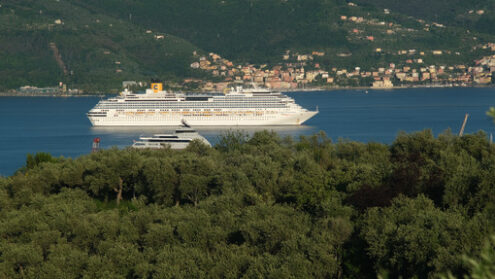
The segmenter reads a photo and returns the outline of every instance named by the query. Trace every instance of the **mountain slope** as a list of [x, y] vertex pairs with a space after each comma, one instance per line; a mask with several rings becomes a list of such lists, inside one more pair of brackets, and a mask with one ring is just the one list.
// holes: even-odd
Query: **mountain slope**
[[[5, 1], [0, 9], [0, 73], [0, 85], [6, 89], [28, 84], [43, 86], [52, 86], [61, 81], [90, 90], [119, 88], [122, 80], [141, 78], [146, 80], [152, 77], [168, 77], [192, 75], [189, 64], [193, 59], [193, 51], [200, 50], [189, 42], [171, 35], [154, 33], [129, 23], [104, 14], [91, 11], [67, 1], [26, 1]], [[65, 65], [67, 74], [64, 74], [64, 69], [59, 65]]]
[[[145, 0], [141, 1], [123, 0], [108, 0], [103, 2], [98, 0], [76, 1], [80, 5], [95, 11], [104, 10], [121, 19], [132, 19], [133, 23], [183, 37], [206, 50], [217, 52], [228, 58], [249, 62], [268, 63], [276, 61], [286, 49], [306, 50], [311, 49], [325, 49], [332, 51], [355, 49], [363, 50], [362, 44], [349, 38], [349, 34], [356, 26], [345, 25], [341, 19], [342, 15], [359, 17], [392, 23], [406, 29], [410, 28], [416, 31], [412, 37], [407, 34], [397, 38], [393, 38], [392, 43], [399, 48], [406, 48], [412, 46], [430, 49], [449, 47], [454, 48], [474, 44], [466, 41], [465, 29], [456, 24], [449, 30], [425, 31], [423, 25], [416, 20], [423, 17], [402, 11], [385, 15], [382, 6], [386, 0], [361, 0], [368, 5], [351, 5], [345, 0], [310, 0], [306, 1], [292, 0], [243, 0], [239, 1], [225, 0]], [[448, 9], [451, 5], [440, 0], [430, 1], [439, 14], [441, 10], [437, 5]], [[361, 24], [360, 28], [376, 30], [375, 26]], [[476, 39], [484, 40], [486, 36], [475, 33]], [[415, 1], [424, 7], [430, 7], [423, 1]], [[448, 12], [442, 12], [445, 18], [452, 17]], [[430, 8], [415, 9], [426, 13]], [[415, 7], [412, 3], [403, 6]], [[494, 0], [478, 0], [487, 2]]]
[[[13, 88], [28, 84], [42, 86], [55, 85], [60, 81], [91, 91], [117, 90], [123, 80], [148, 80], [152, 78], [178, 80], [188, 77], [211, 77], [205, 72], [190, 69], [189, 65], [206, 52], [214, 52], [237, 63], [251, 63], [277, 65], [283, 62], [282, 57], [288, 49], [293, 53], [311, 53], [315, 51], [325, 54], [314, 59], [326, 70], [336, 67], [350, 69], [357, 66], [371, 70], [394, 63], [405, 64], [407, 60], [422, 58], [426, 65], [439, 64], [468, 64], [490, 53], [479, 48], [480, 45], [495, 41], [492, 25], [488, 24], [492, 15], [494, 0], [478, 0], [471, 3], [459, 3], [459, 8], [442, 0], [420, 0], [400, 4], [387, 0], [358, 0], [356, 4], [341, 0], [143, 0], [4, 0], [0, 9], [0, 89]], [[417, 56], [399, 56], [398, 51], [416, 50]], [[432, 56], [433, 50], [442, 50], [444, 55]], [[475, 28], [467, 30], [462, 23]], [[484, 9], [484, 14], [479, 15], [479, 9]], [[387, 8], [393, 12], [383, 12]]]
[[89, 1], [79, 1], [81, 6], [95, 10], [106, 10], [120, 18], [132, 18], [132, 22], [169, 33], [179, 35], [205, 49], [220, 53], [226, 57], [243, 59], [247, 61], [259, 60], [264, 61], [280, 54], [282, 50], [293, 47], [335, 46], [345, 42], [345, 32], [332, 22], [328, 24], [320, 20], [325, 17], [334, 18], [338, 15], [335, 1], [310, 0], [306, 1], [240, 1], [194, 0], [184, 1], [174, 0], [162, 1], [156, 0], [134, 1], [123, 1], [111, 0], [103, 2], [95, 0]]
[[405, 1], [383, 0], [357, 0], [354, 2], [372, 7], [386, 8], [403, 14], [441, 23], [452, 26], [457, 26], [485, 33], [495, 34], [495, 0], [474, 0], [470, 1], [454, 0], [423, 0]]

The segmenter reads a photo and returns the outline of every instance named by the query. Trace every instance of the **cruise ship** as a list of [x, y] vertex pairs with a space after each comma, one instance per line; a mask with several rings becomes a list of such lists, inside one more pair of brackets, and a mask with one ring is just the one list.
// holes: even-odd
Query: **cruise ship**
[[318, 113], [318, 111], [310, 111], [300, 106], [291, 98], [279, 92], [274, 92], [264, 88], [246, 88], [235, 86], [223, 92], [211, 93], [193, 93], [171, 92], [163, 90], [163, 83], [152, 83], [150, 88], [143, 93], [134, 93], [126, 89], [118, 96], [101, 101], [86, 114], [93, 126], [176, 126], [181, 124], [182, 120], [186, 120], [191, 126], [240, 126], [247, 125], [254, 126], [277, 125], [300, 125]]

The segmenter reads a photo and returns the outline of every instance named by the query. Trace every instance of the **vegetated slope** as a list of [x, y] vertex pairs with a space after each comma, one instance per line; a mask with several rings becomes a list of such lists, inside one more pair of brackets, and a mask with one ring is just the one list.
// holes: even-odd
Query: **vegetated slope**
[[193, 51], [200, 51], [197, 47], [184, 40], [169, 34], [146, 33], [145, 29], [119, 19], [115, 19], [102, 13], [91, 11], [67, 1], [43, 0], [39, 1], [3, 1], [0, 10], [0, 82], [0, 88], [13, 88], [24, 85], [55, 86], [60, 81], [66, 82], [72, 87], [81, 87], [89, 91], [96, 90], [119, 89], [122, 81], [138, 79], [147, 80], [154, 77], [169, 77], [194, 75], [188, 67], [193, 58]]
[[495, 1], [491, 0], [476, 0], [472, 1], [452, 0], [423, 0], [405, 1], [383, 0], [357, 0], [353, 2], [374, 7], [386, 8], [400, 13], [413, 16], [419, 18], [434, 21], [452, 26], [458, 26], [480, 32], [495, 34]]
[[180, 35], [205, 49], [211, 50], [229, 58], [243, 58], [247, 61], [256, 62], [270, 60], [275, 56], [280, 57], [283, 50], [290, 48], [335, 46], [342, 45], [346, 43], [344, 30], [335, 24], [334, 20], [337, 16], [339, 7], [343, 1], [322, 1], [318, 0], [298, 1], [278, 1], [274, 0], [260, 1], [244, 1], [196, 0], [181, 1], [177, 0], [160, 1], [156, 0], [134, 1], [122, 1], [110, 0], [103, 3], [99, 1], [80, 1], [82, 5], [98, 10], [104, 9], [123, 18], [127, 18], [132, 15], [132, 21], [148, 27], [155, 28], [173, 34]]
[[399, 135], [393, 144], [346, 142], [333, 143], [322, 133], [295, 141], [289, 138], [283, 140], [273, 132], [256, 132], [251, 139], [237, 132], [225, 135], [213, 149], [195, 141], [185, 150], [127, 150], [109, 149], [72, 159], [54, 158], [45, 153], [28, 156], [25, 167], [12, 176], [0, 179], [0, 277], [9, 278], [259, 278], [378, 278], [436, 278], [450, 270], [457, 279], [471, 273], [473, 278], [494, 278], [494, 243], [484, 249], [490, 257], [484, 257], [478, 266], [463, 263], [463, 255], [477, 258], [483, 245], [495, 232], [495, 147], [483, 132], [459, 137], [447, 132], [435, 138], [431, 131]]
[[[357, 66], [368, 69], [387, 66], [391, 63], [405, 64], [406, 59], [423, 58], [425, 65], [444, 64], [468, 64], [488, 53], [474, 46], [495, 41], [495, 36], [473, 30], [468, 32], [460, 23], [441, 27], [400, 12], [385, 13], [379, 5], [352, 5], [342, 0], [310, 0], [306, 1], [290, 0], [244, 0], [240, 1], [222, 0], [144, 0], [140, 1], [124, 0], [61, 0], [19, 1], [9, 0], [3, 2], [0, 8], [0, 41], [0, 87], [12, 88], [27, 84], [46, 86], [64, 81], [73, 87], [82, 87], [88, 90], [118, 89], [122, 80], [147, 80], [154, 77], [168, 79], [206, 76], [206, 74], [189, 68], [190, 62], [197, 61], [199, 57], [191, 57], [194, 50], [217, 53], [226, 58], [239, 62], [279, 64], [286, 50], [303, 53], [315, 51], [325, 52], [325, 56], [314, 58], [325, 69], [336, 67], [351, 69]], [[398, 50], [416, 50], [416, 57], [397, 56]], [[61, 64], [50, 45], [53, 41], [60, 54]], [[443, 50], [444, 55], [433, 56], [431, 50]], [[420, 51], [426, 53], [419, 58]], [[163, 39], [154, 36], [165, 35]], [[487, 15], [492, 13], [487, 9]]]
[[[352, 65], [359, 61], [370, 60], [370, 64], [380, 61], [372, 55], [376, 47], [384, 48], [407, 49], [413, 48], [426, 50], [439, 49], [461, 50], [461, 56], [474, 45], [488, 39], [487, 35], [475, 34], [466, 34], [466, 30], [461, 26], [432, 29], [426, 28], [425, 24], [406, 14], [398, 13], [384, 14], [383, 9], [375, 5], [352, 6], [345, 0], [315, 0], [305, 1], [289, 0], [285, 1], [269, 0], [230, 1], [226, 0], [191, 0], [187, 1], [169, 0], [120, 1], [114, 0], [102, 1], [78, 1], [84, 7], [97, 11], [104, 10], [120, 18], [130, 18], [137, 24], [180, 36], [207, 50], [216, 52], [227, 58], [248, 62], [267, 63], [280, 61], [283, 53], [287, 49], [304, 51], [325, 50], [332, 55], [332, 63]], [[364, 21], [358, 24], [352, 23], [341, 19], [341, 15], [363, 17]], [[343, 51], [350, 51], [355, 55], [347, 59], [336, 58], [335, 54]], [[403, 30], [386, 35], [387, 29], [401, 28]], [[366, 40], [366, 36], [375, 36], [373, 41]], [[463, 62], [472, 58], [456, 57]], [[380, 26], [378, 22], [385, 22], [387, 26]]]

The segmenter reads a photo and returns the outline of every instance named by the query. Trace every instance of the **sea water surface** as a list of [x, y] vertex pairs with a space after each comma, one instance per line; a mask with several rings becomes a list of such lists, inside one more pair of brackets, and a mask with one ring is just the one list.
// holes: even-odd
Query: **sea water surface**
[[[487, 134], [495, 133], [495, 124], [484, 114], [490, 106], [495, 106], [495, 88], [414, 88], [412, 89], [382, 90], [348, 90], [321, 92], [296, 92], [288, 93], [297, 103], [310, 110], [314, 110], [318, 107], [319, 113], [302, 126], [294, 127], [221, 127], [197, 128], [214, 145], [220, 135], [231, 129], [242, 129], [249, 133], [262, 129], [274, 130], [282, 136], [290, 135], [296, 138], [300, 136], [313, 134], [321, 130], [334, 140], [343, 139], [370, 142], [392, 143], [399, 131], [413, 132], [431, 128], [436, 135], [450, 128], [456, 134], [461, 127], [465, 114], [470, 114], [464, 133], [472, 133], [483, 129]], [[175, 127], [149, 128], [106, 128], [92, 127], [85, 114], [99, 101], [100, 97], [59, 98], [43, 97], [0, 97], [0, 175], [11, 175], [25, 163], [26, 153], [47, 152], [55, 156], [76, 157], [90, 152], [93, 138], [101, 137], [101, 148], [119, 147], [125, 148], [141, 135], [172, 132]]]

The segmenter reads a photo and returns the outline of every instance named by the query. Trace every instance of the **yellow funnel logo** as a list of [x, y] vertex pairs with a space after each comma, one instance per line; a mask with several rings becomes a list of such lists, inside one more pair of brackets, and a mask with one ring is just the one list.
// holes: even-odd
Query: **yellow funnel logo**
[[163, 91], [163, 84], [161, 83], [152, 83], [151, 86], [152, 90], [153, 88], [154, 93], [156, 93], [160, 91]]

